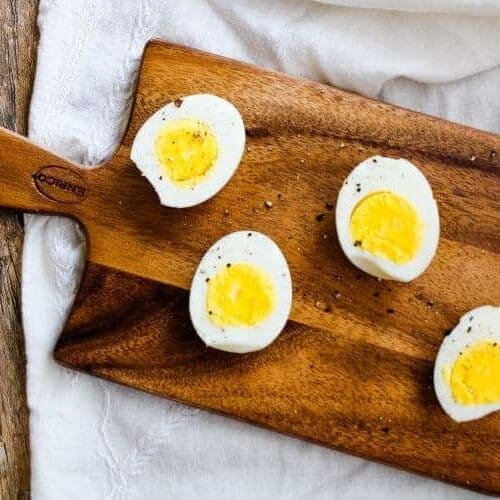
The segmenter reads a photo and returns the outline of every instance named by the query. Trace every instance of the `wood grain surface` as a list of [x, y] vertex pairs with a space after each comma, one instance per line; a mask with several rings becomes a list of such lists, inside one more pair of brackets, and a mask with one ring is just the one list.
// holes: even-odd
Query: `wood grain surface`
[[[472, 488], [500, 494], [500, 414], [471, 423], [455, 424], [439, 409], [432, 387], [432, 364], [441, 339], [465, 311], [486, 302], [500, 305], [500, 138], [321, 85], [156, 41], [145, 52], [131, 121], [118, 151], [106, 165], [86, 172], [5, 132], [0, 132], [0, 164], [7, 164], [0, 182], [12, 188], [0, 190], [0, 205], [68, 214], [83, 222], [89, 241], [88, 263], [81, 290], [55, 354], [60, 362], [118, 382], [336, 448]], [[332, 207], [344, 177], [358, 162], [374, 154], [407, 158], [420, 167], [431, 183], [440, 207], [442, 234], [437, 255], [427, 272], [411, 284], [380, 282], [353, 268], [344, 257], [335, 236]], [[280, 245], [290, 264], [294, 285], [294, 303], [289, 324], [277, 342], [263, 352], [238, 357], [206, 349], [191, 329], [186, 306], [187, 291], [198, 260], [217, 238], [237, 229], [254, 229], [268, 234]], [[162, 105], [189, 93], [211, 92], [231, 100], [240, 110], [246, 125], [248, 147], [235, 177], [215, 198], [197, 207], [183, 210], [161, 208], [152, 188], [129, 160], [131, 143], [142, 122]], [[273, 201], [273, 208], [265, 208], [265, 201]]]
[[[24, 341], [20, 324], [20, 260], [23, 231], [22, 232], [21, 214], [2, 210], [0, 216], [0, 409], [0, 499], [29, 499], [29, 475], [28, 410], [26, 406]], [[26, 133], [28, 108], [35, 65], [35, 56], [37, 40], [36, 27], [37, 0], [1, 0], [0, 5], [0, 124], [21, 134]]]

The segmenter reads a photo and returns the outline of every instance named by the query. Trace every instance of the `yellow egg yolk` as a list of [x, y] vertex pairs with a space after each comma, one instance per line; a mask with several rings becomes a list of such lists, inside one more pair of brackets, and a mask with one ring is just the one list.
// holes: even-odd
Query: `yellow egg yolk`
[[260, 268], [254, 265], [245, 263], [228, 264], [208, 281], [207, 300], [208, 313], [212, 322], [221, 327], [241, 326], [252, 327], [267, 319], [274, 309], [276, 300], [274, 286], [268, 274]]
[[174, 182], [184, 187], [192, 188], [206, 175], [213, 166], [217, 158], [218, 152], [218, 145], [215, 135], [207, 123], [198, 120], [183, 118], [168, 123], [162, 127], [156, 137], [154, 146], [156, 159], [170, 179]]
[[374, 192], [363, 198], [355, 207], [351, 215], [350, 224], [351, 237], [353, 244], [376, 256], [380, 257], [396, 264], [404, 264], [409, 262], [415, 257], [421, 246], [423, 228], [423, 224], [414, 206], [408, 201], [392, 192]]
[[495, 403], [500, 402], [500, 345], [490, 342], [481, 342], [473, 345], [469, 347], [457, 358], [449, 375], [449, 383], [451, 386], [453, 397], [457, 403], [465, 405]]

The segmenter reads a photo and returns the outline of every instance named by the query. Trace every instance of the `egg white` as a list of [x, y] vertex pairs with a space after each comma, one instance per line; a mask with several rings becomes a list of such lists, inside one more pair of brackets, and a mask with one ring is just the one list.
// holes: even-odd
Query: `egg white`
[[[428, 267], [437, 249], [439, 237], [439, 217], [438, 208], [428, 181], [417, 167], [405, 159], [395, 159], [378, 156], [374, 156], [365, 160], [354, 168], [348, 176], [339, 192], [336, 207], [336, 225], [339, 241], [343, 251], [352, 264], [371, 275], [379, 278], [407, 282], [416, 278]], [[350, 229], [350, 221], [353, 211], [358, 203], [369, 194], [381, 191], [390, 191], [412, 203], [424, 224], [423, 237], [419, 251], [413, 260], [404, 264], [397, 264], [372, 254], [353, 244]], [[358, 183], [361, 189], [358, 193]]]
[[439, 402], [444, 411], [455, 421], [460, 422], [475, 420], [496, 411], [500, 410], [500, 403], [465, 405], [456, 402], [452, 393], [452, 389], [443, 376], [443, 370], [447, 368], [451, 369], [462, 352], [470, 345], [485, 342], [495, 342], [500, 343], [500, 307], [485, 305], [472, 310], [462, 316], [458, 324], [450, 334], [445, 337], [439, 349], [434, 366], [434, 389]]
[[[274, 341], [283, 329], [288, 319], [292, 302], [292, 283], [289, 268], [285, 258], [278, 246], [268, 237], [258, 232], [252, 231], [239, 231], [230, 234], [217, 241], [204, 255], [194, 275], [190, 292], [189, 305], [190, 316], [195, 330], [206, 345], [213, 348], [234, 353], [245, 353], [263, 349]], [[267, 319], [252, 327], [222, 327], [211, 321], [207, 308], [207, 294], [208, 284], [205, 278], [210, 278], [226, 267], [227, 263], [240, 263], [252, 264], [262, 269], [269, 277], [273, 283], [275, 292], [275, 307]]]
[[[198, 94], [184, 97], [180, 100], [167, 104], [147, 119], [138, 132], [134, 140], [131, 152], [131, 158], [142, 173], [153, 186], [159, 197], [161, 204], [170, 207], [182, 208], [197, 205], [212, 197], [224, 187], [236, 170], [241, 160], [245, 145], [245, 128], [241, 115], [235, 106], [226, 100], [212, 94]], [[203, 121], [208, 124], [216, 139], [218, 148], [218, 153], [215, 163], [202, 180], [191, 188], [181, 186], [170, 180], [168, 175], [157, 161], [155, 153], [155, 140], [160, 130], [169, 122], [184, 118]]]

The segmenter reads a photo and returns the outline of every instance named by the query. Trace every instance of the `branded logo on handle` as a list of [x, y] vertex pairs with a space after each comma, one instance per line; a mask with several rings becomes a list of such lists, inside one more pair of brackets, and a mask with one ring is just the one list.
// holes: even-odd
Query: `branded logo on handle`
[[45, 166], [32, 175], [34, 185], [39, 193], [55, 202], [66, 203], [77, 203], [84, 200], [88, 191], [88, 185], [83, 174], [69, 168], [57, 166]]

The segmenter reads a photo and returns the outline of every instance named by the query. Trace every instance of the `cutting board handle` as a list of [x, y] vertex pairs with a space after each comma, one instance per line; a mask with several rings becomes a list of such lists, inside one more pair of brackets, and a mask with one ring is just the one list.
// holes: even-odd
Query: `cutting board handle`
[[78, 217], [79, 208], [88, 196], [90, 187], [89, 176], [89, 171], [34, 144], [23, 137], [4, 128], [0, 128], [0, 206], [32, 212], [56, 213]]

